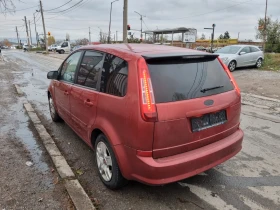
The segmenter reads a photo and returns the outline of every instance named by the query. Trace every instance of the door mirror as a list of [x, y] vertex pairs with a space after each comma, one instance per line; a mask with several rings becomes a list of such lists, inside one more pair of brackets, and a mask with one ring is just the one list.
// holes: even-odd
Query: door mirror
[[58, 71], [50, 71], [49, 73], [48, 71], [47, 77], [48, 79], [52, 79], [57, 80], [58, 76]]
[[239, 55], [243, 55], [247, 53], [245, 52], [240, 52]]

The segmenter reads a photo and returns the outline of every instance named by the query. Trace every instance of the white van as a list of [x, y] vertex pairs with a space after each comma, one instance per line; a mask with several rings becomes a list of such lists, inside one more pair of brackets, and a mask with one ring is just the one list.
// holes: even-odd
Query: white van
[[57, 46], [56, 51], [57, 52], [60, 54], [62, 54], [66, 52], [66, 53], [70, 53], [71, 49], [71, 46], [69, 41], [65, 41], [63, 42]]

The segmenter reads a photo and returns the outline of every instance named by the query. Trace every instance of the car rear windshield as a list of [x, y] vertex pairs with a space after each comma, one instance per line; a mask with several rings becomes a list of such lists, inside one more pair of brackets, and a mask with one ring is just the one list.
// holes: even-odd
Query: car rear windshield
[[217, 59], [212, 57], [213, 58], [201, 59], [196, 59], [192, 60], [168, 58], [160, 59], [155, 59], [147, 60], [148, 67], [150, 72], [155, 98], [156, 103], [162, 103], [178, 101], [191, 99], [203, 97], [218, 94], [229, 91], [233, 90], [233, 86], [227, 74], [220, 63]]

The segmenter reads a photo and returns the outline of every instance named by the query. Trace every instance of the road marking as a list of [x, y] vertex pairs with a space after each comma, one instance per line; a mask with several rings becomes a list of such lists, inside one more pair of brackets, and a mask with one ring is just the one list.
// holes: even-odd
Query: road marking
[[249, 187], [250, 190], [262, 196], [263, 197], [268, 199], [272, 201], [277, 205], [280, 205], [280, 186], [262, 186], [258, 187]]
[[237, 210], [236, 208], [231, 205], [228, 204], [217, 195], [215, 194], [213, 197], [213, 192], [210, 191], [204, 188], [197, 186], [181, 182], [177, 182], [183, 187], [189, 187], [190, 191], [197, 196], [208, 203], [209, 204], [219, 210]]
[[257, 203], [251, 199], [246, 197], [247, 196], [241, 195], [239, 197], [244, 203], [246, 205], [249, 207], [254, 210], [268, 210], [268, 209], [264, 207], [260, 204]]

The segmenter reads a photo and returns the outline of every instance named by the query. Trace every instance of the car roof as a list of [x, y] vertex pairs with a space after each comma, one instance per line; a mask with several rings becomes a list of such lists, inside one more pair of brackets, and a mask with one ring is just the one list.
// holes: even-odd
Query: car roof
[[187, 55], [208, 54], [208, 53], [203, 52], [195, 50], [184, 48], [169, 46], [164, 45], [144, 44], [101, 44], [99, 45], [89, 45], [85, 47], [79, 48], [82, 49], [88, 49], [104, 51], [106, 52], [115, 51], [132, 54], [144, 55], [151, 54], [169, 54], [178, 53], [182, 54], [183, 53]]
[[232, 46], [245, 47], [257, 47], [259, 46], [251, 45], [229, 45], [227, 46]]

